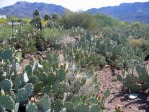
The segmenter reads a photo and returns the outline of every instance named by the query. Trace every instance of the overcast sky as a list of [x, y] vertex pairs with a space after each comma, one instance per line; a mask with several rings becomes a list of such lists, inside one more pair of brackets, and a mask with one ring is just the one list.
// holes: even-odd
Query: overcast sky
[[[22, 1], [34, 2], [40, 2], [51, 3], [59, 5], [63, 5], [62, 6], [69, 9], [73, 11], [84, 10], [86, 10], [90, 8], [98, 8], [106, 6], [112, 6], [119, 5], [121, 3], [126, 3], [141, 2], [145, 2], [149, 1], [149, 0], [24, 0]], [[22, 0], [0, 0], [0, 8], [2, 7], [11, 5], [17, 2], [17, 1], [21, 1]]]

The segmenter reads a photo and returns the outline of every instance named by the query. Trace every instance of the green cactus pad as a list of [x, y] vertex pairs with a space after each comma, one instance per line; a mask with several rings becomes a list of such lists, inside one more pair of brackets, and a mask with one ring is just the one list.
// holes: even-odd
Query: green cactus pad
[[91, 70], [89, 70], [86, 75], [88, 76], [86, 77], [90, 77], [94, 76], [94, 72]]
[[141, 89], [144, 90], [145, 90], [149, 89], [149, 82], [144, 82]]
[[56, 79], [54, 75], [51, 73], [49, 74], [48, 74], [47, 78], [48, 84], [49, 86], [53, 85]]
[[4, 107], [0, 105], [0, 112], [5, 112], [5, 108]]
[[0, 104], [1, 106], [7, 108], [5, 109], [12, 110], [14, 107], [14, 102], [12, 98], [8, 96], [4, 96], [0, 95]]
[[38, 79], [37, 76], [33, 75], [31, 77], [30, 75], [29, 82], [29, 83], [36, 84], [38, 83]]
[[12, 84], [10, 80], [6, 79], [0, 82], [0, 89], [1, 87], [4, 91], [5, 92], [10, 92], [11, 90]]
[[42, 72], [39, 76], [39, 80], [44, 83], [48, 82], [47, 81], [47, 74], [44, 72]]
[[10, 59], [12, 56], [13, 55], [12, 50], [6, 50], [2, 52], [1, 57], [1, 58], [7, 60], [5, 59]]
[[81, 101], [79, 100], [81, 100], [79, 96], [73, 96], [71, 100], [72, 104], [73, 102], [74, 107], [81, 103]]
[[73, 104], [70, 102], [65, 102], [63, 107], [66, 108], [67, 111], [72, 112], [73, 112]]
[[129, 87], [130, 91], [133, 92], [137, 92], [142, 88], [140, 86], [135, 84], [131, 84]]
[[31, 94], [32, 96], [33, 89], [33, 85], [31, 83], [27, 83], [24, 88], [19, 89], [17, 95], [16, 93], [16, 98], [17, 102], [19, 102], [23, 101], [29, 97]]
[[77, 106], [74, 110], [74, 112], [89, 112], [89, 107], [87, 105], [81, 104]]
[[27, 83], [24, 88], [25, 88], [26, 92], [28, 96], [32, 95], [33, 89], [33, 85], [31, 83]]
[[53, 62], [53, 55], [51, 54], [46, 54], [46, 57], [50, 64], [54, 63]]
[[60, 81], [64, 81], [66, 77], [66, 73], [64, 69], [61, 68], [58, 72], [58, 78]]
[[119, 75], [117, 75], [117, 80], [121, 82], [123, 81], [122, 77], [119, 73]]
[[16, 98], [17, 102], [21, 103], [19, 102], [23, 101], [28, 98], [28, 95], [26, 95], [26, 90], [24, 88], [20, 88], [22, 89], [19, 89], [17, 95], [16, 93]]
[[111, 93], [110, 90], [106, 90], [104, 93], [104, 97], [107, 98], [109, 97]]
[[25, 70], [28, 76], [30, 76], [32, 73], [32, 67], [29, 65], [28, 64], [25, 68]]
[[50, 108], [51, 103], [50, 100], [49, 96], [44, 96], [40, 101], [39, 103], [42, 107], [44, 112], [47, 112]]
[[132, 84], [131, 83], [131, 79], [132, 79], [130, 75], [128, 73], [125, 80], [125, 83], [128, 85]]
[[139, 75], [139, 80], [143, 82], [149, 82], [149, 75]]
[[100, 112], [100, 110], [99, 105], [91, 105], [90, 110], [89, 108], [89, 112]]
[[62, 100], [58, 99], [56, 99], [53, 106], [54, 110], [58, 112], [62, 109], [63, 105]]
[[90, 102], [90, 104], [98, 104], [98, 102], [97, 98], [90, 98], [86, 101]]
[[33, 103], [32, 103], [28, 106], [27, 111], [28, 112], [38, 112], [37, 106]]

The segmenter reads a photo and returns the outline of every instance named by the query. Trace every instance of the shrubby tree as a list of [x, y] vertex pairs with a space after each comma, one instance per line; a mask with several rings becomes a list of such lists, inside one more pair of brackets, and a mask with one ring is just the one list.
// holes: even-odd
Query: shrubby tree
[[51, 20], [52, 18], [49, 14], [45, 14], [44, 16], [44, 20], [47, 21]]
[[33, 17], [30, 23], [34, 25], [37, 29], [42, 30], [42, 25], [39, 11], [37, 10], [39, 9], [35, 9], [34, 14], [33, 12]]
[[55, 12], [52, 16], [53, 21], [57, 21], [58, 19], [58, 14], [56, 13]]
[[140, 29], [142, 25], [141, 24], [140, 22], [134, 22], [132, 25], [133, 28]]

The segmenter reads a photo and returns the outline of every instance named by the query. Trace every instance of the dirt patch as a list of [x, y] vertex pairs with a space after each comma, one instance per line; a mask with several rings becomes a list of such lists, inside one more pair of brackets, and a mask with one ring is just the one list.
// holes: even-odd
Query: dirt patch
[[138, 98], [134, 99], [131, 99], [131, 101], [128, 97], [128, 92], [126, 91], [125, 90], [121, 83], [117, 81], [117, 77], [115, 76], [117, 75], [113, 76], [112, 75], [110, 68], [106, 68], [98, 72], [98, 76], [101, 84], [101, 91], [105, 91], [108, 87], [111, 91], [111, 94], [106, 100], [105, 104], [106, 108], [107, 108], [105, 112], [112, 112], [116, 109], [114, 108], [119, 106], [123, 111], [124, 112], [149, 112], [149, 97], [148, 99], [149, 94], [147, 93], [148, 94], [142, 93], [137, 93], [139, 94]]

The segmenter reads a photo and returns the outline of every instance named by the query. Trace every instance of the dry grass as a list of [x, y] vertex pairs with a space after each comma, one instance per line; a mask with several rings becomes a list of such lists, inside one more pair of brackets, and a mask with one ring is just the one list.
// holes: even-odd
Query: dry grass
[[135, 39], [131, 37], [130, 36], [127, 40], [130, 45], [134, 48], [143, 46], [144, 45], [148, 45], [148, 43], [145, 39], [141, 38], [139, 39]]

